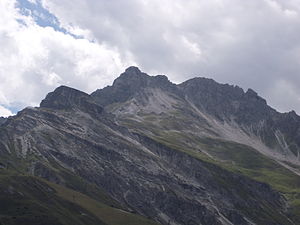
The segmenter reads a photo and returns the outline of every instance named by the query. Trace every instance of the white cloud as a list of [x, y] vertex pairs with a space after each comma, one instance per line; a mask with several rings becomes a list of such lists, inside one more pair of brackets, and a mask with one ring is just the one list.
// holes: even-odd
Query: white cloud
[[[281, 110], [287, 110], [296, 109], [300, 114], [300, 91], [296, 91], [291, 100], [277, 101], [278, 94], [269, 91], [280, 79], [285, 79], [300, 86], [300, 63], [299, 59], [300, 33], [300, 21], [299, 17], [300, 9], [300, 0], [255, 0], [251, 1], [231, 0], [214, 0], [210, 1], [200, 0], [148, 0], [108, 1], [76, 0], [72, 1], [64, 0], [43, 0], [44, 5], [59, 18], [62, 24], [70, 26], [72, 24], [88, 32], [98, 41], [119, 49], [122, 56], [123, 51], [131, 53], [139, 66], [146, 71], [152, 73], [164, 73], [170, 76], [171, 80], [179, 82], [197, 75], [211, 77], [221, 82], [227, 82], [237, 84], [245, 88], [251, 87], [267, 98], [272, 105]], [[278, 93], [282, 94], [289, 90], [284, 89]]]
[[[279, 105], [278, 110], [283, 111], [284, 111], [285, 108], [289, 108], [290, 106], [291, 105], [298, 106], [300, 101], [299, 89], [298, 86], [283, 78], [276, 80], [276, 81], [273, 86], [269, 88], [266, 92], [268, 96], [272, 96], [271, 100], [271, 104], [275, 105]], [[298, 109], [300, 108], [295, 108]]]
[[[31, 17], [26, 17], [19, 14], [12, 0], [1, 0], [0, 5], [0, 43], [1, 47], [0, 56], [0, 104], [4, 104], [8, 107], [24, 107], [28, 105], [37, 105], [45, 95], [59, 85], [64, 84], [89, 92], [101, 87], [113, 81], [111, 74], [118, 74], [127, 66], [133, 63], [130, 58], [126, 58], [126, 63], [123, 62], [117, 49], [109, 48], [104, 44], [100, 44], [84, 39], [75, 39], [73, 36], [57, 31], [50, 27], [41, 27], [36, 24]], [[19, 23], [20, 19], [24, 22]]]
[[36, 4], [37, 2], [37, 0], [27, 0], [30, 2]]
[[300, 88], [294, 88], [288, 99], [278, 97], [290, 91], [287, 85], [281, 85], [279, 91], [278, 84], [283, 80], [300, 87], [300, 18], [300, 0], [255, 0], [251, 1], [233, 0], [128, 0], [124, 1], [88, 0], [41, 0], [44, 6], [57, 17], [62, 27], [72, 33], [85, 38], [80, 40], [50, 28], [39, 27], [29, 18], [22, 18], [28, 25], [20, 25], [16, 21], [20, 16], [14, 7], [14, 0], [0, 0], [0, 45], [5, 46], [0, 53], [0, 77], [3, 81], [0, 85], [0, 104], [11, 105], [15, 102], [22, 101], [22, 105], [29, 104], [37, 104], [45, 94], [59, 84], [66, 84], [88, 92], [111, 83], [113, 79], [130, 64], [136, 64], [149, 74], [166, 73], [172, 81], [179, 82], [195, 76], [207, 76], [222, 82], [237, 84], [245, 88], [251, 87], [257, 91], [278, 109], [283, 111], [295, 109], [300, 113]]
[[0, 117], [6, 117], [14, 115], [13, 114], [11, 111], [0, 105]]

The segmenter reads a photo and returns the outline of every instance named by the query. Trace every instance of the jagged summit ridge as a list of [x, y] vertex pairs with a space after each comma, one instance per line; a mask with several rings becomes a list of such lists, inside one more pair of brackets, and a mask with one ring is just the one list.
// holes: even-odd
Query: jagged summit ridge
[[[280, 160], [283, 159], [298, 165], [300, 161], [296, 159], [300, 151], [300, 117], [293, 113], [281, 114], [267, 104], [266, 100], [261, 97], [253, 90], [249, 88], [246, 92], [238, 86], [226, 84], [220, 84], [212, 79], [200, 77], [193, 78], [177, 85], [172, 83], [164, 76], [150, 76], [142, 72], [137, 67], [130, 67], [116, 79], [113, 85], [100, 90], [95, 91], [92, 95], [96, 102], [105, 107], [114, 105], [112, 112], [116, 115], [121, 116], [128, 113], [132, 117], [137, 116], [139, 121], [141, 119], [138, 115], [150, 113], [159, 114], [163, 113], [167, 115], [171, 113], [179, 113], [186, 116], [192, 116], [194, 120], [202, 120], [204, 124], [209, 124], [207, 128], [214, 127], [213, 133], [218, 133], [219, 136], [228, 140], [246, 144], [258, 149], [262, 153]], [[201, 127], [199, 133], [203, 132]]]
[[108, 86], [102, 89], [98, 89], [90, 95], [101, 105], [105, 106], [112, 103], [124, 102], [133, 97], [138, 93], [142, 92], [145, 89], [150, 88], [154, 89], [156, 88], [174, 91], [177, 91], [176, 85], [170, 82], [167, 77], [163, 75], [151, 76], [145, 73], [141, 72], [139, 68], [135, 67], [129, 67], [113, 82], [112, 86]]
[[118, 88], [118, 87], [123, 88], [129, 88], [139, 90], [140, 88], [151, 87], [163, 87], [172, 84], [168, 79], [168, 77], [164, 75], [161, 75], [151, 76], [143, 72], [137, 67], [132, 66], [128, 68], [127, 68], [124, 73], [123, 73], [114, 81], [112, 86]]
[[81, 100], [85, 98], [89, 98], [89, 95], [81, 91], [65, 86], [61, 86], [57, 88], [52, 92], [50, 92], [42, 102], [41, 101], [40, 107], [48, 108], [61, 109], [68, 108], [76, 105], [80, 103]]
[[125, 69], [125, 73], [132, 74], [138, 74], [138, 75], [142, 74], [141, 70], [136, 66], [131, 66]]
[[[261, 97], [254, 91], [249, 88], [246, 93], [241, 87], [225, 84], [218, 83], [212, 79], [201, 77], [193, 78], [177, 85], [170, 82], [168, 78], [164, 75], [150, 76], [142, 71], [137, 67], [132, 66], [128, 68], [114, 81], [112, 85], [94, 92], [91, 95], [99, 104], [104, 106], [118, 102], [125, 102], [146, 89], [152, 88], [160, 89], [169, 93], [175, 94], [181, 98], [185, 97], [189, 99], [202, 109], [216, 117], [223, 120], [231, 119], [232, 116], [239, 120], [245, 120], [239, 114], [247, 113], [247, 111], [256, 114], [260, 117], [276, 111], [268, 106], [266, 100]], [[252, 116], [251, 120], [256, 118]]]
[[84, 92], [80, 91], [76, 89], [65, 86], [60, 86], [53, 91], [48, 94], [45, 99], [41, 101], [40, 107], [43, 108], [48, 108], [56, 110], [65, 110], [78, 109], [94, 114], [102, 113], [103, 109], [101, 106], [96, 103], [90, 95]]
[[210, 114], [222, 120], [230, 120], [234, 119], [239, 123], [247, 124], [257, 122], [268, 117], [276, 111], [268, 106], [266, 101], [261, 97], [254, 91], [252, 89], [248, 89], [246, 93], [240, 87], [227, 84], [220, 84], [211, 79], [201, 78], [195, 78], [182, 83], [182, 84], [177, 85], [191, 101], [198, 107]]

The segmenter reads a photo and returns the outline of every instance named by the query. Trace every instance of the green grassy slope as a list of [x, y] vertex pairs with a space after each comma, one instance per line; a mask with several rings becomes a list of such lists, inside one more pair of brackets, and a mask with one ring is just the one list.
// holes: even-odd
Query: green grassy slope
[[68, 201], [79, 205], [83, 208], [92, 213], [99, 219], [109, 225], [127, 225], [125, 224], [132, 225], [158, 225], [154, 222], [140, 216], [124, 211], [120, 209], [111, 207], [93, 199], [83, 194], [52, 183], [53, 184], [48, 184], [57, 191], [57, 195], [62, 198]]
[[86, 195], [62, 186], [35, 177], [23, 175], [18, 175], [19, 173], [9, 171], [4, 169], [0, 169], [0, 225], [42, 225], [69, 225], [73, 224], [80, 225], [153, 225], [158, 224], [140, 216], [110, 206], [98, 200], [93, 199]]
[[[201, 160], [216, 164], [228, 170], [245, 175], [256, 180], [269, 184], [276, 190], [282, 193], [287, 199], [290, 204], [290, 213], [296, 216], [295, 220], [300, 223], [300, 177], [282, 166], [275, 161], [266, 157], [254, 149], [248, 146], [232, 142], [223, 141], [223, 140], [209, 138], [199, 139], [194, 139], [194, 144], [204, 152], [185, 146], [184, 148], [181, 143], [176, 144], [176, 142], [184, 142], [185, 136], [176, 134], [174, 138], [169, 132], [168, 136], [152, 137], [157, 141], [173, 149], [184, 152], [192, 156]], [[190, 135], [187, 140], [190, 142], [192, 138]]]
[[300, 223], [300, 177], [282, 166], [277, 162], [263, 155], [256, 150], [249, 146], [215, 138], [201, 138], [193, 128], [198, 122], [193, 123], [189, 118], [185, 118], [181, 115], [175, 115], [176, 119], [172, 116], [162, 115], [154, 117], [150, 115], [144, 116], [142, 121], [132, 120], [128, 118], [122, 119], [122, 124], [128, 127], [133, 131], [147, 136], [164, 145], [178, 151], [184, 152], [198, 159], [218, 165], [228, 170], [245, 175], [253, 179], [269, 184], [276, 190], [282, 193], [287, 199], [290, 205], [289, 209], [292, 214], [296, 216], [295, 220]]

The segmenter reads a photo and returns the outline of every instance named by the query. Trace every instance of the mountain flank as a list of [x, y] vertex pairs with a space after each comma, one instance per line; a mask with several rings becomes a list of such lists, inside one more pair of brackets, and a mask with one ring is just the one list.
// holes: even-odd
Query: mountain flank
[[135, 67], [129, 67], [110, 86], [97, 90], [90, 95], [70, 87], [62, 86], [49, 93], [38, 107], [24, 109], [15, 116], [7, 118], [0, 126], [0, 201], [8, 207], [0, 209], [0, 224], [105, 224], [109, 225], [134, 224], [192, 225], [201, 224], [230, 225], [234, 224], [289, 225], [300, 223], [300, 203], [299, 136], [300, 118], [295, 112], [280, 113], [268, 106], [265, 100], [250, 88], [246, 93], [239, 87], [226, 84], [220, 84], [208, 78], [195, 78], [178, 85], [171, 83], [165, 75], [150, 76]]

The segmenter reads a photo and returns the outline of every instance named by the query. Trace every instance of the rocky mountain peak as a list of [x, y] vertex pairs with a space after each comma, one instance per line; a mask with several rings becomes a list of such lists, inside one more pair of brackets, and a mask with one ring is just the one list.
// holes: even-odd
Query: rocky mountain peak
[[260, 101], [262, 104], [267, 105], [267, 104], [266, 100], [258, 95], [257, 92], [256, 92], [253, 90], [249, 88], [245, 94], [245, 98], [246, 97], [248, 98], [256, 101]]
[[57, 88], [52, 92], [50, 92], [42, 102], [41, 101], [40, 107], [47, 108], [60, 109], [64, 109], [72, 107], [79, 104], [82, 100], [84, 98], [89, 98], [89, 95], [85, 93], [75, 89], [65, 86], [61, 86]]
[[171, 83], [168, 78], [167, 76], [163, 75], [157, 75], [152, 77], [150, 78], [152, 78], [152, 82], [157, 85], [160, 86], [169, 86]]
[[165, 75], [161, 75], [151, 76], [143, 72], [137, 67], [132, 66], [128, 68], [114, 81], [112, 86], [108, 86], [103, 89], [97, 90], [90, 95], [99, 103], [104, 106], [113, 103], [120, 102], [124, 102], [146, 88], [159, 88], [168, 91], [176, 91], [177, 89], [175, 84], [171, 83]]
[[261, 97], [253, 90], [249, 88], [246, 93], [238, 86], [231, 85], [227, 84], [221, 84], [211, 79], [203, 78], [194, 78], [189, 80], [177, 86], [184, 92], [186, 96], [200, 108], [212, 115], [222, 120], [231, 120], [232, 118], [242, 124], [246, 123], [246, 124], [259, 121], [267, 118], [274, 110], [268, 106], [266, 100]]
[[84, 92], [65, 86], [60, 86], [53, 91], [48, 94], [45, 99], [41, 101], [40, 107], [43, 108], [48, 108], [57, 110], [61, 110], [80, 109], [80, 110], [94, 114], [95, 113], [97, 114], [102, 112], [103, 108], [95, 103], [91, 96]]
[[124, 73], [123, 73], [114, 81], [112, 86], [116, 87], [117, 88], [128, 88], [138, 90], [142, 88], [149, 87], [156, 87], [167, 86], [171, 84], [167, 76], [163, 75], [161, 75], [151, 76], [141, 71], [138, 67], [132, 66], [128, 68], [127, 68]]
[[125, 68], [125, 73], [132, 74], [137, 74], [138, 75], [142, 73], [140, 69], [138, 67], [134, 66], [132, 66], [128, 67], [126, 70]]
[[299, 118], [299, 116], [294, 110], [290, 110], [292, 111], [288, 112], [289, 116], [293, 118]]
[[249, 88], [246, 93], [246, 95], [250, 96], [254, 96], [254, 97], [258, 96], [257, 92], [256, 92], [250, 88]]
[[221, 84], [212, 79], [208, 78], [201, 77], [197, 77], [186, 81], [181, 84], [178, 85], [181, 89], [186, 90], [190, 89], [194, 90], [198, 90], [200, 92], [205, 92], [210, 95], [218, 95], [223, 96], [223, 94], [228, 94], [233, 97], [238, 98], [244, 94], [244, 93], [243, 89], [238, 86], [231, 85], [227, 84]]
[[150, 76], [140, 71], [141, 70], [137, 67], [132, 66], [128, 68], [127, 68], [124, 73], [123, 73], [113, 82], [113, 86], [117, 88], [124, 88], [137, 89], [141, 87], [143, 87], [147, 84], [147, 80], [149, 77]]
[[7, 119], [8, 118], [0, 117], [0, 125], [4, 123], [5, 123], [5, 122]]

